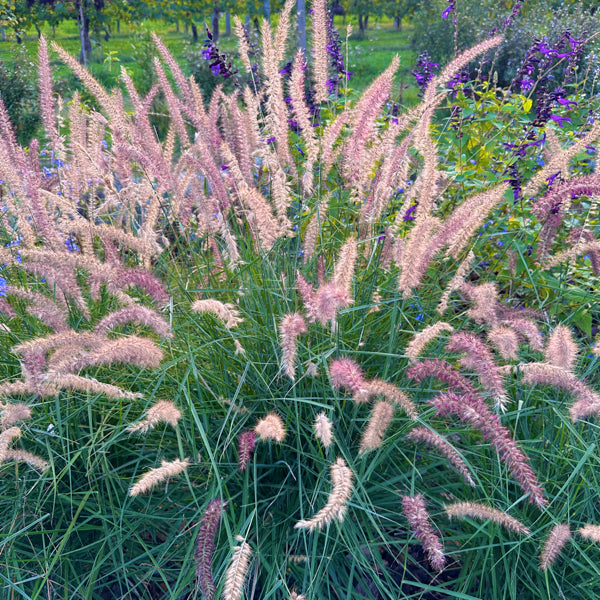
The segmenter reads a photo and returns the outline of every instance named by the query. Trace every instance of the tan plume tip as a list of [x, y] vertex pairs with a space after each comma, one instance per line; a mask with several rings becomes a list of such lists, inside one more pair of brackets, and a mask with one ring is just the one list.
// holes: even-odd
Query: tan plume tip
[[506, 360], [517, 360], [518, 356], [519, 342], [518, 337], [514, 330], [507, 327], [495, 327], [487, 333], [488, 340], [498, 351], [501, 356]]
[[344, 243], [338, 254], [338, 259], [334, 266], [334, 272], [332, 282], [345, 291], [348, 296], [351, 296], [352, 286], [352, 280], [354, 276], [358, 251], [356, 239], [351, 238]]
[[177, 459], [171, 462], [165, 461], [161, 461], [161, 467], [152, 469], [146, 473], [130, 488], [129, 495], [136, 496], [150, 491], [151, 489], [167, 479], [181, 474], [189, 466], [189, 458], [182, 460]]
[[331, 420], [330, 420], [323, 411], [316, 416], [314, 424], [314, 429], [316, 437], [320, 440], [324, 447], [328, 447], [332, 445], [333, 441], [332, 424]]
[[306, 596], [302, 594], [298, 594], [296, 590], [294, 588], [290, 593], [290, 600], [306, 600]]
[[138, 423], [134, 424], [127, 429], [131, 432], [144, 433], [152, 429], [161, 422], [165, 422], [175, 428], [181, 416], [181, 411], [170, 401], [164, 400], [160, 400], [146, 412], [146, 418]]
[[244, 584], [249, 565], [252, 552], [251, 548], [244, 538], [240, 536], [236, 536], [236, 540], [240, 544], [232, 549], [234, 550], [226, 575], [223, 596], [223, 600], [238, 600], [242, 597], [243, 593]]
[[585, 524], [582, 528], [578, 529], [577, 533], [585, 539], [595, 542], [600, 543], [600, 525]]
[[400, 406], [411, 419], [416, 419], [418, 415], [415, 404], [410, 399], [407, 395], [396, 386], [388, 382], [378, 379], [374, 379], [367, 382], [368, 396], [382, 396], [393, 405]]
[[540, 569], [544, 571], [550, 567], [559, 556], [564, 546], [571, 537], [571, 533], [569, 525], [565, 524], [557, 524], [552, 529], [545, 542], [542, 553], [540, 557]]
[[295, 524], [295, 528], [312, 530], [321, 529], [329, 525], [332, 521], [336, 520], [342, 522], [347, 508], [347, 503], [351, 495], [353, 487], [353, 474], [347, 465], [343, 458], [339, 457], [331, 467], [332, 490], [327, 501], [326, 505], [309, 520], [302, 520]]
[[27, 464], [42, 472], [49, 468], [48, 462], [36, 455], [26, 451], [10, 449], [6, 451], [5, 460], [8, 461], [22, 462]]
[[26, 420], [31, 417], [31, 410], [28, 405], [21, 403], [11, 404], [5, 405], [2, 412], [2, 416], [0, 420], [0, 429], [4, 431], [19, 421]]
[[502, 511], [482, 504], [471, 502], [458, 502], [450, 505], [445, 505], [445, 510], [449, 518], [456, 518], [463, 519], [468, 517], [485, 520], [490, 520], [513, 532], [527, 535], [531, 532], [523, 524], [513, 517]]
[[550, 364], [571, 371], [574, 369], [577, 358], [578, 349], [572, 337], [571, 330], [567, 327], [563, 325], [558, 325], [551, 334], [549, 338], [544, 352], [546, 361]]
[[454, 328], [449, 324], [443, 321], [439, 321], [426, 327], [421, 331], [415, 334], [407, 346], [405, 354], [409, 359], [412, 362], [416, 361], [427, 344], [438, 336], [441, 332], [453, 332]]
[[387, 429], [392, 422], [394, 411], [393, 405], [386, 401], [380, 401], [375, 404], [369, 420], [362, 437], [359, 450], [361, 454], [380, 447], [383, 441]]
[[3, 462], [7, 460], [9, 452], [10, 452], [8, 448], [12, 441], [21, 437], [21, 429], [18, 427], [12, 427], [0, 433], [0, 462]]
[[286, 432], [284, 424], [280, 416], [275, 413], [269, 413], [256, 424], [254, 428], [255, 433], [263, 440], [272, 440], [279, 443], [283, 442], [286, 436]]
[[284, 316], [280, 324], [279, 330], [280, 336], [280, 340], [282, 351], [282, 366], [286, 374], [293, 380], [295, 377], [295, 363], [297, 351], [297, 337], [307, 332], [307, 327], [304, 318], [298, 313], [292, 313]]
[[236, 326], [244, 320], [240, 316], [236, 306], [230, 303], [225, 303], [212, 299], [208, 299], [204, 300], [198, 300], [193, 303], [191, 307], [193, 311], [200, 313], [210, 312], [220, 319], [225, 322], [225, 327], [229, 329]]

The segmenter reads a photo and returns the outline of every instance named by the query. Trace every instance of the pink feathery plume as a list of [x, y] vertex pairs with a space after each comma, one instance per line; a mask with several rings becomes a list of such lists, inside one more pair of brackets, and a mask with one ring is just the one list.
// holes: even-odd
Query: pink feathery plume
[[422, 543], [427, 555], [428, 561], [432, 568], [439, 572], [444, 569], [445, 561], [444, 549], [438, 537], [434, 532], [426, 506], [424, 498], [422, 494], [417, 494], [414, 496], [404, 496], [402, 499], [403, 510], [406, 516], [410, 526], [416, 536]]
[[118, 269], [107, 282], [107, 288], [109, 292], [114, 293], [114, 291], [127, 289], [134, 286], [138, 287], [148, 294], [160, 307], [168, 304], [170, 297], [161, 281], [146, 269], [138, 268], [131, 268], [129, 269]]
[[410, 431], [407, 437], [416, 442], [422, 442], [434, 448], [447, 458], [452, 465], [462, 476], [469, 485], [476, 486], [474, 482], [467, 466], [459, 454], [445, 438], [425, 427], [416, 427]]
[[426, 377], [432, 377], [449, 386], [450, 390], [459, 393], [469, 395], [477, 395], [477, 390], [470, 381], [466, 378], [448, 362], [440, 359], [427, 359], [410, 367], [406, 372], [408, 377], [419, 382], [423, 381]]
[[54, 150], [57, 150], [59, 146], [59, 137], [54, 114], [54, 104], [52, 88], [52, 80], [48, 52], [48, 48], [46, 38], [42, 35], [39, 40], [39, 47], [38, 54], [39, 60], [38, 65], [39, 77], [40, 99], [41, 114], [44, 127], [50, 138]]
[[66, 332], [69, 328], [67, 321], [67, 312], [64, 306], [60, 306], [50, 298], [38, 292], [26, 290], [9, 286], [9, 293], [29, 301], [31, 303], [26, 309], [27, 312], [39, 319], [56, 332]]
[[[591, 231], [581, 228], [574, 228], [569, 234], [569, 239], [573, 244], [577, 245], [583, 242], [591, 243], [597, 241], [594, 235]], [[591, 263], [592, 271], [595, 275], [600, 275], [600, 254], [597, 247], [592, 247], [588, 252]]]
[[280, 337], [280, 341], [283, 355], [282, 360], [282, 365], [285, 372], [293, 381], [295, 378], [295, 362], [297, 350], [297, 338], [299, 335], [308, 332], [304, 318], [298, 313], [292, 313], [285, 316], [282, 320], [279, 327]]
[[525, 318], [520, 318], [510, 314], [502, 315], [502, 323], [512, 329], [518, 334], [526, 339], [532, 349], [538, 351], [543, 351], [544, 347], [542, 334], [533, 321]]
[[331, 379], [334, 389], [345, 389], [351, 392], [355, 401], [364, 402], [368, 400], [369, 394], [369, 386], [359, 366], [354, 360], [347, 358], [332, 360], [329, 369]]
[[493, 327], [497, 325], [498, 321], [498, 292], [495, 284], [491, 283], [486, 283], [478, 285], [474, 285], [464, 282], [459, 287], [460, 294], [472, 302], [473, 306], [467, 311], [467, 315], [479, 323], [484, 323]]
[[311, 316], [313, 321], [317, 320], [321, 325], [325, 325], [336, 318], [339, 309], [349, 306], [353, 301], [347, 290], [335, 283], [325, 283], [319, 287], [314, 296], [314, 314]]
[[494, 327], [488, 332], [487, 337], [488, 341], [494, 346], [502, 357], [506, 360], [518, 360], [519, 340], [517, 333], [512, 329], [508, 327]]
[[256, 441], [256, 433], [252, 430], [245, 430], [238, 437], [238, 466], [240, 471], [245, 471], [249, 463]]
[[554, 366], [560, 367], [566, 370], [573, 372], [577, 360], [578, 348], [572, 337], [571, 330], [567, 327], [563, 325], [558, 325], [549, 337], [544, 353], [546, 362]]
[[504, 412], [508, 402], [502, 378], [494, 361], [493, 357], [486, 344], [475, 335], [467, 333], [459, 332], [452, 335], [450, 341], [445, 348], [450, 351], [465, 353], [460, 360], [464, 368], [472, 369], [476, 372], [481, 383], [484, 388], [491, 393], [496, 403], [497, 408]]
[[310, 321], [314, 323], [315, 305], [315, 291], [312, 285], [309, 284], [299, 271], [297, 273], [296, 286], [302, 298], [308, 316]]
[[540, 569], [545, 572], [555, 561], [559, 556], [566, 543], [567, 543], [572, 536], [570, 528], [568, 524], [556, 524], [552, 529], [545, 542], [542, 553], [540, 557]]
[[119, 326], [128, 323], [147, 326], [153, 329], [158, 336], [169, 339], [172, 335], [169, 324], [155, 311], [149, 308], [137, 304], [116, 310], [105, 317], [96, 325], [95, 329], [96, 333], [105, 334]]
[[214, 539], [219, 526], [224, 506], [223, 500], [213, 500], [209, 504], [205, 511], [201, 521], [196, 542], [196, 575], [201, 592], [206, 600], [211, 600], [215, 599], [216, 589], [212, 573], [212, 562], [215, 545]]
[[499, 417], [491, 412], [481, 397], [477, 395], [458, 395], [452, 392], [442, 392], [429, 402], [435, 407], [438, 415], [455, 415], [481, 432], [486, 440], [488, 439], [501, 459], [507, 466], [524, 491], [529, 494], [529, 501], [542, 508], [547, 505], [547, 501], [539, 484], [536, 476], [529, 464], [529, 459], [515, 442], [510, 431], [501, 423]]

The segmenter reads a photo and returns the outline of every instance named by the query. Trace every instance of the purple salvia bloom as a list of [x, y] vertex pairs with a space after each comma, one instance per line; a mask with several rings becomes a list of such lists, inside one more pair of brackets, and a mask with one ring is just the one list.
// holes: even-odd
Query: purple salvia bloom
[[455, 10], [456, 6], [456, 0], [447, 0], [448, 4], [448, 5], [442, 13], [442, 16], [441, 14], [442, 19], [447, 19], [447, 18], [451, 12]]
[[197, 565], [196, 570], [196, 575], [201, 592], [206, 600], [213, 600], [216, 593], [216, 588], [212, 574], [212, 559], [215, 546], [214, 539], [218, 529], [224, 505], [223, 500], [213, 500], [209, 504], [205, 511], [198, 531], [196, 552], [195, 556]]
[[571, 121], [572, 120], [568, 117], [563, 117], [558, 115], [552, 114], [551, 113], [550, 118], [550, 119], [554, 121], [560, 127], [562, 127], [565, 121], [570, 123]]

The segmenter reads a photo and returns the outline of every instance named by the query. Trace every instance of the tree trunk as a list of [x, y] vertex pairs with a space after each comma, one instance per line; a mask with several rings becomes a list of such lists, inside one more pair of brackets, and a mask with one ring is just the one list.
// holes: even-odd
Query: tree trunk
[[213, 41], [216, 43], [219, 39], [219, 13], [217, 5], [215, 5], [213, 10], [211, 23], [212, 27]]
[[369, 17], [368, 13], [365, 17], [364, 22], [364, 29], [366, 30], [368, 27]]
[[402, 18], [399, 16], [395, 16], [394, 19], [394, 28], [400, 31], [402, 30]]
[[300, 48], [306, 53], [307, 44], [306, 29], [306, 5], [305, 0], [297, 0], [297, 22]]
[[77, 11], [77, 18], [80, 36], [81, 49], [79, 56], [79, 62], [85, 66], [87, 66], [91, 53], [91, 43], [89, 34], [90, 26], [89, 18], [84, 10], [84, 4], [85, 0], [76, 0], [75, 7]]
[[192, 22], [191, 25], [192, 34], [193, 42], [197, 42], [198, 40], [198, 32], [196, 24]]
[[226, 12], [225, 17], [225, 35], [227, 36], [231, 36], [231, 16], [230, 12]]
[[184, 34], [186, 34], [186, 36], [189, 32], [189, 22], [186, 20], [184, 23]]
[[359, 31], [363, 32], [365, 28], [363, 20], [363, 15], [359, 13], [358, 18], [359, 27]]
[[41, 37], [42, 33], [37, 23], [34, 24], [37, 33], [38, 39], [38, 41]]
[[178, 18], [177, 20], [176, 18], [175, 23], [176, 33], [179, 33], [180, 31], [180, 26]]
[[120, 27], [121, 23], [120, 20], [117, 20], [116, 23], [116, 30], [119, 35], [120, 33]]

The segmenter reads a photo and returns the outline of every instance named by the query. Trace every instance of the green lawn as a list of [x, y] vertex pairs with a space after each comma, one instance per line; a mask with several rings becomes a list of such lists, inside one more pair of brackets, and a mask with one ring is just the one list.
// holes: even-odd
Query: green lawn
[[[174, 25], [159, 21], [146, 21], [137, 25], [122, 24], [118, 34], [113, 26], [114, 35], [106, 42], [100, 34], [93, 42], [93, 56], [88, 68], [108, 88], [117, 85], [120, 66], [124, 66], [132, 75], [135, 82], [143, 77], [148, 67], [147, 56], [148, 32], [156, 31], [184, 67], [186, 67], [183, 57], [184, 48], [192, 42], [191, 35], [186, 35], [183, 31], [177, 32]], [[411, 73], [416, 57], [410, 43], [411, 28], [405, 26], [402, 31], [395, 30], [390, 20], [371, 23], [363, 39], [357, 37], [358, 25], [352, 22], [354, 32], [344, 52], [348, 59], [349, 69], [355, 74], [351, 81], [351, 88], [362, 90], [388, 65], [395, 54], [399, 54], [401, 61], [398, 79], [398, 93], [403, 88], [413, 84]], [[76, 56], [80, 47], [78, 30], [75, 21], [67, 21], [56, 29], [54, 37], [49, 26], [42, 27], [43, 33]], [[14, 41], [0, 42], [0, 60], [10, 64], [13, 59], [15, 47]], [[28, 31], [24, 43], [30, 56], [34, 57], [37, 51], [37, 32], [33, 29]], [[234, 35], [222, 36], [219, 45], [223, 52], [236, 54], [236, 39]], [[53, 62], [55, 77], [70, 79], [67, 69], [55, 58]], [[414, 87], [408, 90], [403, 89], [401, 99], [403, 103], [414, 104], [416, 100], [416, 91]], [[336, 22], [342, 41], [345, 40], [346, 25], [336, 18]], [[200, 26], [198, 47], [202, 46], [204, 32]], [[225, 19], [219, 25], [222, 33], [225, 29]], [[351, 23], [352, 19], [348, 18], [346, 23]], [[396, 93], [395, 101], [400, 97]]]

